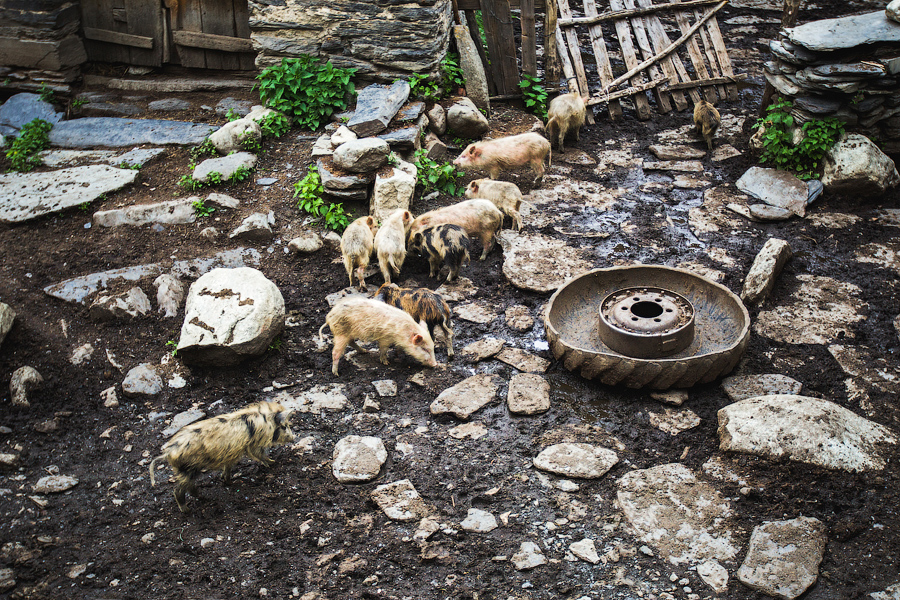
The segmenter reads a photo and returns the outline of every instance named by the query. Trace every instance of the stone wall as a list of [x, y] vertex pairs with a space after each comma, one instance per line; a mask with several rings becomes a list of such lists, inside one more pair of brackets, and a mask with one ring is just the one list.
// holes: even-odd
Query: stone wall
[[866, 14], [812, 22], [783, 31], [780, 39], [771, 41], [772, 58], [765, 66], [765, 76], [781, 95], [793, 101], [793, 114], [799, 122], [830, 117], [845, 121], [849, 130], [859, 132], [877, 141], [886, 153], [900, 153], [900, 23], [890, 19], [882, 10]]
[[80, 3], [66, 0], [3, 0], [0, 5], [0, 79], [6, 81], [6, 85], [18, 89], [39, 89], [43, 84], [57, 91], [66, 91], [69, 83], [75, 80], [79, 74], [78, 66], [87, 59], [83, 44], [78, 34], [80, 26]]
[[336, 66], [358, 68], [357, 76], [365, 80], [388, 82], [398, 78], [406, 78], [412, 73], [431, 73], [436, 71], [447, 49], [451, 25], [451, 0], [368, 0], [250, 0], [250, 20], [254, 49], [258, 52], [257, 66], [261, 68], [279, 63], [281, 58], [308, 54], [329, 59]]

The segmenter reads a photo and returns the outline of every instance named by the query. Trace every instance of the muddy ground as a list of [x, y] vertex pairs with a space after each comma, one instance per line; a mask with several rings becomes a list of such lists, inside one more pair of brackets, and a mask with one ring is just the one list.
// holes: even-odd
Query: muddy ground
[[[1, 597], [52, 598], [286, 598], [314, 592], [325, 598], [592, 598], [715, 597], [694, 571], [636, 551], [643, 543], [628, 531], [615, 504], [616, 480], [630, 470], [679, 461], [698, 473], [710, 457], [723, 456], [750, 477], [747, 494], [735, 483], [710, 480], [731, 502], [742, 553], [727, 567], [733, 578], [723, 599], [762, 598], [733, 579], [753, 527], [763, 521], [807, 515], [825, 522], [830, 536], [817, 583], [803, 596], [809, 600], [863, 598], [900, 580], [900, 469], [895, 457], [882, 473], [852, 474], [722, 453], [718, 449], [716, 411], [730, 402], [717, 383], [692, 388], [686, 406], [702, 418], [699, 426], [674, 437], [651, 426], [647, 414], [663, 410], [647, 393], [587, 382], [554, 362], [546, 375], [551, 382], [552, 409], [539, 416], [515, 417], [505, 408], [505, 385], [495, 401], [472, 417], [489, 431], [478, 440], [452, 438], [446, 432], [460, 422], [451, 416], [432, 417], [427, 407], [439, 392], [475, 372], [495, 372], [506, 381], [517, 371], [498, 361], [471, 365], [438, 351], [443, 367], [426, 371], [424, 387], [407, 381], [422, 369], [397, 352], [388, 364], [344, 362], [339, 379], [330, 374], [330, 353], [316, 353], [313, 338], [328, 309], [325, 296], [347, 286], [338, 250], [327, 248], [310, 255], [285, 254], [284, 247], [304, 221], [292, 202], [292, 187], [309, 165], [312, 134], [295, 130], [278, 140], [267, 140], [253, 181], [215, 189], [242, 200], [237, 210], [221, 210], [188, 226], [87, 228], [93, 211], [184, 196], [176, 181], [188, 171], [189, 150], [176, 147], [141, 169], [138, 183], [82, 210], [74, 209], [0, 231], [0, 300], [15, 308], [17, 319], [0, 352], [0, 423], [12, 432], [0, 434], [0, 451], [19, 454], [20, 468], [0, 472], [0, 545], [16, 541], [25, 549], [0, 557], [0, 567], [12, 567], [18, 584]], [[900, 342], [892, 323], [898, 312], [896, 272], [886, 265], [858, 262], [854, 253], [862, 243], [889, 242], [898, 232], [869, 218], [878, 208], [900, 208], [900, 192], [872, 200], [824, 195], [809, 212], [859, 215], [859, 222], [829, 229], [807, 218], [762, 225], [735, 217], [738, 227], [693, 236], [686, 223], [687, 210], [701, 203], [702, 190], [671, 190], [669, 176], [636, 168], [572, 164], [557, 156], [543, 188], [574, 179], [618, 192], [619, 222], [602, 224], [606, 239], [562, 234], [555, 227], [596, 218], [598, 212], [561, 197], [540, 232], [583, 250], [597, 268], [639, 262], [672, 266], [689, 262], [723, 273], [722, 283], [737, 293], [756, 253], [769, 236], [788, 240], [795, 252], [766, 307], [786, 302], [798, 286], [797, 274], [810, 273], [856, 284], [869, 308], [864, 320], [847, 327], [844, 343], [872, 348], [895, 369]], [[123, 372], [141, 362], [159, 362], [179, 334], [181, 320], [151, 316], [130, 322], [94, 323], [85, 308], [48, 297], [41, 289], [66, 278], [120, 267], [203, 256], [236, 246], [226, 235], [253, 211], [275, 211], [277, 241], [257, 247], [263, 257], [259, 268], [283, 293], [291, 324], [267, 353], [234, 369], [191, 367], [187, 385], [142, 402], [120, 397]], [[295, 430], [304, 443], [272, 450], [277, 464], [269, 470], [244, 461], [232, 486], [224, 487], [218, 473], [201, 478], [202, 503], [190, 497], [191, 513], [179, 514], [164, 470], [155, 488], [149, 485], [146, 463], [159, 451], [167, 418], [194, 406], [216, 415], [271, 396], [274, 381], [296, 394], [318, 384], [345, 383], [348, 409], [298, 417]], [[782, 373], [804, 383], [804, 394], [828, 399], [898, 430], [900, 415], [895, 394], [870, 387], [862, 398], [849, 394], [843, 371], [823, 345], [780, 343], [754, 333], [738, 373]], [[549, 295], [521, 292], [501, 276], [502, 254], [498, 246], [484, 262], [475, 261], [462, 272], [478, 287], [474, 299], [495, 308], [499, 318], [486, 326], [455, 319], [458, 348], [489, 334], [549, 359], [539, 315]], [[746, 144], [762, 90], [761, 66], [776, 25], [760, 23], [755, 34], [737, 35], [725, 21], [736, 15], [777, 18], [777, 12], [726, 8], [720, 18], [738, 72], [751, 74], [737, 101], [720, 103], [721, 112], [747, 119], [736, 133], [718, 138], [744, 154], [718, 164], [703, 159], [712, 185], [733, 183], [756, 160]], [[603, 479], [580, 481], [577, 492], [561, 492], [530, 461], [548, 442], [608, 442], [610, 435], [621, 441], [620, 461]], [[578, 149], [595, 158], [602, 151], [622, 149], [648, 161], [658, 133], [686, 125], [691, 116], [683, 111], [640, 122], [627, 109], [625, 121], [613, 123], [599, 110], [597, 124], [583, 129]], [[423, 546], [411, 540], [416, 524], [390, 521], [368, 497], [375, 485], [409, 478], [445, 527]], [[363, 485], [340, 485], [330, 473], [333, 444], [349, 433], [382, 437], [390, 455], [379, 479]], [[12, 371], [28, 364], [46, 379], [26, 409], [11, 406], [7, 390]], [[46, 497], [46, 508], [29, 499], [35, 480], [55, 470], [80, 480], [71, 491]], [[569, 542], [592, 537], [600, 554], [618, 546], [622, 560], [596, 565], [565, 559]], [[466, 533], [457, 526], [471, 506], [508, 516], [508, 523], [488, 534]], [[491, 133], [527, 131], [535, 119], [512, 105], [497, 105]], [[517, 571], [507, 559], [525, 540], [538, 541], [550, 563], [531, 571]], [[198, 108], [228, 96], [252, 98], [248, 91], [223, 94], [182, 94], [198, 107], [188, 117], [199, 122], [224, 123], [224, 117]], [[378, 378], [397, 381], [398, 396], [380, 399], [381, 412], [364, 414], [361, 406]], [[537, 325], [522, 335], [507, 328], [501, 313], [515, 303], [528, 306]], [[436, 288], [423, 260], [409, 259], [400, 280]], [[73, 350], [88, 341], [96, 349], [91, 361], [76, 367], [68, 361]], [[116, 385], [122, 405], [105, 409], [100, 392]], [[414, 213], [453, 201], [445, 195], [425, 204], [417, 193]], [[802, 12], [801, 21], [835, 14], [840, 6]], [[533, 191], [527, 172], [511, 176], [525, 194]], [[208, 242], [198, 232], [211, 225], [224, 235]], [[278, 178], [269, 188], [255, 184], [256, 176]], [[124, 367], [121, 371], [106, 360], [107, 351]], [[142, 282], [151, 299], [156, 289]]]

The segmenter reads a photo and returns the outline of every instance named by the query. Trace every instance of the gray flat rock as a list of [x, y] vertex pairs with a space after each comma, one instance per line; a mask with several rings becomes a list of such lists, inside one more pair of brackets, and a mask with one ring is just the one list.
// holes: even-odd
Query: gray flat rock
[[255, 167], [257, 160], [257, 155], [247, 152], [239, 152], [225, 156], [208, 159], [196, 166], [192, 174], [193, 178], [204, 183], [208, 180], [211, 173], [216, 172], [220, 174], [222, 181], [229, 180], [236, 171], [241, 168], [251, 170]]
[[753, 375], [733, 376], [724, 379], [721, 384], [723, 390], [730, 399], [735, 402], [755, 397], [778, 394], [786, 394], [790, 395], [799, 394], [802, 389], [801, 383], [785, 375], [775, 374], [763, 374], [761, 375]]
[[47, 150], [39, 153], [43, 165], [52, 168], [68, 167], [88, 163], [94, 164], [103, 163], [117, 165], [114, 161], [119, 155], [119, 151], [105, 150]]
[[365, 436], [349, 435], [338, 441], [334, 448], [332, 466], [332, 473], [337, 480], [343, 483], [357, 483], [369, 481], [377, 477], [388, 456], [383, 441], [379, 438], [371, 436]]
[[550, 365], [550, 361], [517, 348], [505, 347], [494, 357], [497, 359], [523, 372], [530, 373], [545, 373]]
[[694, 412], [689, 409], [678, 410], [666, 408], [662, 413], [649, 412], [649, 419], [651, 426], [671, 435], [677, 435], [682, 432], [696, 427], [700, 424], [701, 420]]
[[649, 151], [661, 161], [673, 161], [702, 158], [706, 155], [706, 151], [701, 149], [694, 148], [690, 146], [680, 145], [670, 145], [672, 146], [654, 144], [649, 146]]
[[478, 374], [468, 378], [440, 393], [430, 406], [430, 412], [434, 415], [449, 413], [461, 419], [467, 419], [475, 412], [495, 399], [501, 380], [497, 375]]
[[115, 158], [110, 158], [106, 163], [116, 166], [134, 168], [138, 168], [145, 165], [157, 157], [165, 153], [165, 148], [136, 148]]
[[643, 163], [643, 170], [662, 170], [680, 172], [701, 172], [704, 170], [701, 162], [692, 160], [665, 160], [656, 162], [647, 162]]
[[775, 238], [769, 238], [757, 255], [746, 277], [741, 295], [742, 300], [747, 303], [752, 304], [763, 302], [774, 287], [777, 278], [785, 264], [792, 256], [792, 251], [790, 246], [786, 241]]
[[769, 596], [785, 600], [793, 600], [815, 583], [827, 541], [826, 528], [817, 518], [799, 517], [788, 521], [767, 522], [754, 528], [745, 560], [737, 572], [737, 578], [746, 585]]
[[197, 145], [203, 142], [207, 136], [216, 130], [216, 126], [177, 121], [142, 119], [127, 119], [108, 117], [94, 117], [64, 121], [56, 125], [50, 133], [50, 141], [52, 146], [71, 148], [96, 147], [94, 146], [113, 147], [133, 146], [145, 144], [162, 145], [172, 144], [181, 145]]
[[163, 382], [161, 377], [154, 366], [148, 363], [144, 363], [133, 368], [127, 373], [122, 383], [123, 395], [130, 397], [140, 397], [153, 396], [160, 393], [163, 388]]
[[888, 428], [863, 418], [833, 402], [799, 395], [770, 395], [743, 400], [720, 409], [718, 413], [720, 449], [757, 455], [776, 460], [785, 458], [826, 468], [854, 472], [884, 469], [887, 450], [884, 445], [897, 445], [898, 439]]
[[11, 96], [0, 108], [0, 124], [18, 130], [24, 125], [35, 119], [41, 119], [55, 125], [63, 119], [63, 113], [56, 112], [52, 105], [41, 100], [39, 94], [22, 93]]
[[515, 234], [510, 230], [505, 230], [499, 235], [504, 254], [503, 274], [517, 288], [544, 293], [554, 291], [571, 278], [591, 269], [592, 265], [582, 258], [581, 251], [568, 245], [563, 241], [538, 234], [532, 235]]
[[0, 222], [5, 223], [23, 222], [38, 217], [93, 201], [101, 195], [120, 189], [134, 182], [138, 173], [130, 169], [121, 169], [103, 165], [91, 165], [41, 173], [11, 173], [0, 175]]
[[498, 524], [496, 518], [492, 513], [475, 508], [469, 508], [466, 518], [460, 523], [460, 527], [464, 530], [479, 533], [487, 533], [497, 528]]
[[162, 434], [167, 437], [172, 436], [185, 426], [204, 418], [207, 414], [203, 411], [198, 409], [191, 409], [177, 414], [172, 420], [169, 426], [162, 431]]
[[530, 415], [545, 412], [550, 408], [550, 384], [544, 378], [539, 375], [527, 373], [513, 375], [509, 383], [507, 398], [508, 407], [511, 413]]
[[511, 561], [517, 570], [529, 570], [547, 563], [547, 559], [543, 554], [539, 546], [533, 542], [527, 541], [521, 543], [518, 551], [512, 556]]
[[888, 19], [883, 9], [871, 13], [831, 19], [813, 21], [797, 27], [789, 28], [784, 31], [791, 43], [816, 51], [827, 51], [845, 49], [881, 42], [896, 43], [900, 42], [900, 24]]
[[109, 227], [115, 227], [125, 225], [142, 225], [150, 223], [182, 224], [197, 221], [191, 198], [167, 201], [159, 203], [131, 206], [120, 209], [94, 212], [93, 223], [98, 226]]
[[801, 217], [805, 216], [805, 212], [808, 196], [808, 185], [790, 172], [758, 167], [752, 167], [735, 183], [738, 189], [770, 205], [786, 209]]
[[308, 390], [294, 396], [283, 390], [271, 400], [281, 404], [287, 409], [298, 412], [318, 414], [326, 410], [343, 410], [349, 401], [345, 393], [347, 387], [343, 384], [327, 384], [314, 386]]
[[190, 102], [186, 100], [178, 98], [168, 98], [151, 102], [147, 105], [149, 109], [155, 111], [167, 111], [171, 112], [189, 110], [192, 106]]
[[600, 478], [612, 468], [619, 460], [617, 454], [611, 450], [585, 443], [562, 443], [546, 447], [533, 459], [533, 463], [536, 468], [563, 476], [590, 479]]
[[490, 358], [497, 354], [501, 349], [505, 342], [501, 339], [491, 337], [487, 337], [471, 343], [464, 347], [460, 352], [464, 359], [469, 362], [476, 362]]
[[794, 216], [794, 213], [787, 209], [777, 207], [766, 204], [753, 204], [746, 208], [751, 218], [760, 221], [784, 221]]
[[59, 493], [70, 489], [79, 483], [78, 479], [72, 476], [56, 475], [48, 475], [40, 478], [33, 487], [34, 493]]
[[420, 519], [428, 515], [430, 511], [408, 478], [388, 484], [378, 486], [371, 493], [371, 498], [382, 510], [389, 519], [400, 521], [412, 521]]
[[410, 91], [409, 83], [404, 80], [398, 80], [389, 86], [377, 84], [368, 85], [359, 92], [357, 99], [356, 109], [346, 126], [362, 138], [379, 133], [385, 129], [393, 118], [408, 99]]

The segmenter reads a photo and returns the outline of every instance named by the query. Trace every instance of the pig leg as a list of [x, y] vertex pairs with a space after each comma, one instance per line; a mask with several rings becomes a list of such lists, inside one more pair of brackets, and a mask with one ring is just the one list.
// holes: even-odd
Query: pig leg
[[543, 158], [537, 158], [531, 160], [531, 166], [536, 176], [534, 181], [534, 185], [540, 185], [544, 174], [545, 170], [543, 163]]
[[350, 285], [352, 288], [353, 282], [353, 278], [354, 262], [352, 257], [348, 256], [344, 256], [344, 265], [350, 280]]
[[440, 257], [435, 255], [429, 255], [429, 257], [430, 277], [436, 277], [439, 272], [440, 261]]
[[223, 481], [223, 485], [230, 485], [232, 478], [232, 465], [228, 465], [223, 468], [222, 475]]
[[446, 341], [448, 356], [453, 358], [454, 354], [453, 343], [453, 339], [454, 333], [448, 322], [445, 320], [440, 326], [443, 332]]
[[492, 179], [496, 180], [499, 176], [500, 170], [499, 166], [494, 165], [489, 168], [490, 179]]
[[522, 219], [520, 213], [515, 210], [510, 211], [510, 216], [513, 222], [513, 229], [517, 232], [521, 230], [522, 226]]
[[338, 376], [338, 364], [340, 359], [343, 355], [349, 342], [353, 340], [347, 336], [335, 334], [334, 339], [334, 345], [332, 355], [333, 362], [332, 373], [336, 376]]
[[383, 254], [379, 254], [378, 257], [379, 266], [385, 283], [391, 283], [391, 266], [389, 262], [388, 256]]
[[369, 351], [359, 346], [357, 340], [352, 340], [349, 345], [354, 349], [359, 352], [364, 354], [368, 354]]
[[444, 258], [444, 264], [448, 269], [448, 274], [446, 280], [448, 282], [454, 281], [458, 276], [460, 268], [461, 262], [462, 261], [458, 261], [454, 264], [449, 254]]
[[489, 231], [480, 232], [479, 236], [483, 247], [483, 251], [480, 260], [485, 260], [487, 256], [494, 247], [494, 233]]
[[[368, 290], [366, 286], [364, 276], [365, 278], [365, 270], [368, 265], [361, 265], [356, 270], [357, 274], [357, 278], [360, 284], [359, 289], [364, 292]], [[352, 285], [352, 277], [351, 279], [351, 287]]]
[[387, 358], [387, 352], [391, 344], [379, 341], [379, 357], [382, 364], [387, 365], [389, 364]]

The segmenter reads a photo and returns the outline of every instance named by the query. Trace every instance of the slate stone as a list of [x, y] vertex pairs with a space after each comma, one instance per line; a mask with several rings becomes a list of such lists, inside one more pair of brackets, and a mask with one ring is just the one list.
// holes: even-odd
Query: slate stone
[[895, 22], [887, 18], [883, 9], [877, 11], [860, 15], [813, 21], [797, 27], [789, 28], [783, 31], [791, 43], [816, 51], [826, 51], [848, 49], [875, 43], [900, 43], [900, 29]]
[[738, 189], [757, 198], [770, 205], [786, 209], [801, 217], [805, 216], [805, 212], [808, 196], [808, 188], [806, 184], [790, 172], [759, 167], [751, 167], [736, 183]]
[[737, 572], [737, 578], [746, 585], [769, 596], [785, 600], [794, 600], [817, 581], [819, 565], [823, 557], [827, 539], [826, 526], [817, 519], [803, 516], [791, 520], [767, 522], [753, 529], [746, 557]]
[[108, 159], [107, 163], [113, 166], [124, 167], [140, 167], [145, 165], [155, 158], [165, 153], [165, 149], [161, 148], [136, 148], [128, 152], [117, 157]]
[[133, 104], [116, 102], [110, 102], [96, 103], [92, 102], [80, 107], [79, 114], [85, 117], [125, 117], [139, 115], [144, 111], [138, 106]]
[[369, 184], [374, 178], [374, 174], [368, 173], [350, 173], [339, 170], [330, 158], [320, 158], [317, 162], [317, 166], [324, 189], [328, 193], [336, 193], [344, 191], [357, 191], [362, 189], [364, 193]]
[[392, 150], [402, 152], [413, 151], [421, 148], [421, 136], [422, 128], [418, 125], [412, 125], [380, 134], [376, 137], [388, 143]]
[[505, 276], [516, 288], [543, 293], [554, 291], [571, 278], [591, 269], [593, 265], [583, 258], [582, 252], [578, 249], [567, 245], [564, 241], [538, 234], [530, 235], [515, 234], [509, 230], [504, 230], [499, 236], [504, 256], [502, 271]]
[[37, 118], [55, 125], [62, 121], [64, 114], [55, 111], [52, 104], [42, 101], [38, 94], [22, 93], [11, 96], [0, 108], [0, 125], [4, 125], [18, 131], [24, 125]]
[[395, 118], [399, 122], [414, 122], [425, 112], [426, 105], [423, 101], [414, 101], [406, 104], [399, 110]]
[[827, 77], [842, 76], [870, 78], [876, 78], [884, 76], [886, 71], [883, 67], [877, 64], [863, 63], [859, 62], [857, 63], [840, 63], [823, 65], [811, 67], [811, 71], [816, 74]]
[[156, 111], [169, 111], [171, 112], [189, 110], [192, 106], [190, 102], [186, 100], [177, 98], [168, 98], [160, 100], [152, 101], [148, 104], [148, 109]]
[[481, 374], [472, 376], [449, 388], [440, 393], [430, 406], [430, 412], [434, 415], [449, 413], [461, 419], [468, 419], [473, 413], [494, 400], [501, 381], [498, 375]]
[[489, 92], [485, 70], [476, 46], [467, 27], [460, 25], [454, 25], [452, 31], [459, 51], [460, 65], [466, 84], [466, 94], [478, 108], [486, 111], [489, 117], [491, 114]]
[[337, 480], [343, 483], [359, 483], [369, 481], [376, 478], [387, 458], [387, 451], [382, 440], [378, 437], [350, 435], [343, 438], [336, 443], [333, 452], [332, 473]]
[[837, 111], [841, 104], [840, 101], [832, 98], [828, 98], [820, 96], [801, 96], [793, 99], [794, 105], [809, 111], [815, 114], [827, 115]]
[[408, 478], [388, 484], [378, 486], [371, 493], [371, 498], [382, 510], [389, 519], [400, 521], [412, 521], [420, 519], [428, 515], [430, 511]]
[[379, 133], [385, 129], [399, 110], [407, 101], [410, 91], [409, 82], [400, 79], [389, 86], [377, 84], [372, 84], [359, 91], [355, 112], [346, 126], [362, 138]]
[[49, 136], [51, 145], [68, 148], [133, 146], [145, 144], [162, 145], [172, 144], [190, 146], [197, 145], [218, 128], [212, 125], [175, 121], [140, 119], [125, 119], [109, 117], [90, 117], [60, 122], [54, 127]]
[[150, 223], [182, 224], [197, 221], [191, 199], [177, 199], [158, 203], [135, 205], [119, 209], [95, 212], [92, 220], [95, 225], [106, 227], [115, 227], [125, 225], [142, 225]]
[[172, 420], [169, 426], [162, 431], [162, 435], [168, 437], [173, 435], [185, 426], [204, 418], [207, 414], [203, 411], [198, 409], [190, 409], [176, 415]]
[[163, 387], [163, 383], [162, 379], [154, 366], [148, 363], [144, 363], [133, 368], [127, 373], [122, 383], [122, 388], [124, 396], [133, 397], [154, 396], [162, 391]]
[[220, 115], [227, 115], [230, 109], [233, 115], [234, 113], [243, 117], [247, 115], [251, 112], [254, 102], [247, 100], [239, 100], [232, 97], [228, 97], [219, 101], [216, 105], [215, 112]]
[[747, 207], [748, 218], [760, 221], [783, 221], [795, 216], [791, 211], [785, 209], [764, 204], [753, 204]]

